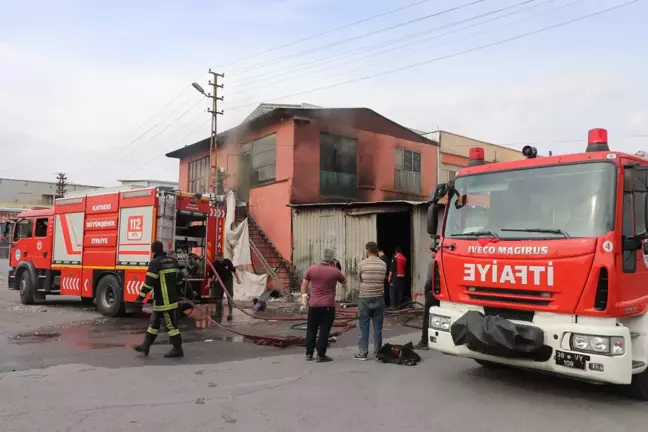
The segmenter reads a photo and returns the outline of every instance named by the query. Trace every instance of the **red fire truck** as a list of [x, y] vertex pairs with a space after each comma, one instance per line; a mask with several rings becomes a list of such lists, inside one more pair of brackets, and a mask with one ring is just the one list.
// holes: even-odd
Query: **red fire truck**
[[99, 193], [57, 199], [53, 208], [44, 210], [29, 210], [18, 215], [13, 230], [10, 254], [9, 287], [20, 291], [22, 304], [32, 304], [50, 295], [65, 295], [78, 296], [84, 301], [90, 303], [94, 301], [102, 314], [113, 317], [135, 309], [134, 303], [145, 278], [147, 267], [151, 257], [150, 246], [154, 240], [162, 240], [166, 249], [175, 251], [181, 267], [185, 269], [191, 290], [187, 295], [201, 296], [207, 292], [207, 271], [205, 259], [213, 260], [214, 254], [222, 248], [225, 212], [223, 208], [211, 205], [207, 198], [155, 188], [144, 188], [110, 193]]
[[[483, 149], [471, 149], [471, 166], [460, 171], [453, 183], [438, 185], [432, 198], [428, 218], [428, 229], [436, 249], [433, 290], [441, 305], [430, 309], [428, 346], [447, 354], [470, 358], [487, 367], [503, 364], [542, 371], [597, 383], [626, 384], [636, 397], [648, 401], [648, 200], [648, 160], [640, 156], [608, 150], [606, 130], [595, 129], [589, 132], [587, 152], [560, 156], [536, 157], [537, 151], [528, 146], [523, 150], [526, 160], [484, 164]], [[446, 202], [441, 229], [437, 231], [441, 207]]]

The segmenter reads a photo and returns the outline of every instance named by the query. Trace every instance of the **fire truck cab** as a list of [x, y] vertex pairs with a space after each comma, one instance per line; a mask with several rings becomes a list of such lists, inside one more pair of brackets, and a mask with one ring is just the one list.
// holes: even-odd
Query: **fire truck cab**
[[208, 198], [154, 188], [145, 188], [109, 193], [98, 193], [57, 199], [53, 208], [42, 210], [31, 210], [19, 214], [15, 222], [11, 242], [8, 287], [19, 290], [22, 304], [32, 304], [52, 295], [78, 296], [86, 303], [95, 302], [98, 309], [105, 316], [117, 316], [135, 309], [135, 301], [144, 282], [148, 264], [151, 258], [150, 245], [155, 240], [162, 241], [167, 251], [175, 251], [187, 282], [185, 296], [196, 298], [206, 294], [208, 278], [206, 260], [213, 260], [216, 252], [221, 249], [224, 223], [224, 209], [211, 205]]
[[[605, 129], [590, 130], [587, 152], [538, 158], [534, 148], [523, 149], [526, 160], [484, 164], [482, 150], [471, 150], [471, 165], [459, 172], [453, 183], [438, 185], [432, 197], [428, 218], [428, 230], [437, 253], [435, 258], [433, 292], [441, 305], [430, 309], [428, 346], [447, 354], [470, 358], [487, 367], [502, 364], [541, 371], [596, 383], [628, 385], [634, 396], [648, 401], [648, 161], [641, 156], [609, 151]], [[439, 214], [445, 200], [445, 212]]]

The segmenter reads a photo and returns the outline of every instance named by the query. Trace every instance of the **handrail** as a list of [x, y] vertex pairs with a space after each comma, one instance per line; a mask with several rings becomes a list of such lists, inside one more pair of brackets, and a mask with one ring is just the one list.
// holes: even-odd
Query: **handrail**
[[272, 279], [275, 285], [275, 289], [281, 287], [281, 292], [286, 292], [285, 288], [279, 279], [275, 271], [271, 267], [267, 261], [260, 252], [259, 250], [252, 240], [253, 239], [249, 239], [250, 248], [259, 260], [263, 266], [266, 271]]

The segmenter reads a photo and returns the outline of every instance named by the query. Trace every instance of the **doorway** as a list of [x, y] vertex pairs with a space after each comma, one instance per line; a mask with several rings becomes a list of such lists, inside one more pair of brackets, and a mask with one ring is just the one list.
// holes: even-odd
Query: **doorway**
[[411, 214], [410, 210], [401, 212], [387, 213], [379, 213], [377, 216], [377, 240], [379, 248], [390, 258], [389, 263], [395, 252], [396, 247], [400, 247], [407, 260], [407, 266], [405, 286], [406, 286], [403, 296], [403, 303], [412, 299], [411, 285], [412, 265], [412, 245]]

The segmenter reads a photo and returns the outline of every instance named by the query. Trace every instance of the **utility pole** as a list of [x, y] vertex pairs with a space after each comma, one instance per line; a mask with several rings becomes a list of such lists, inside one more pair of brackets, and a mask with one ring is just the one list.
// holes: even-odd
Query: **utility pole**
[[210, 159], [209, 189], [214, 201], [218, 191], [218, 184], [223, 182], [219, 178], [219, 173], [216, 154], [217, 142], [217, 116], [223, 114], [223, 110], [218, 111], [218, 102], [223, 101], [223, 97], [218, 95], [218, 89], [223, 89], [223, 84], [219, 84], [218, 79], [224, 78], [224, 74], [215, 73], [210, 68], [208, 73], [212, 75], [212, 80], [209, 81], [209, 84], [212, 88], [212, 92], [207, 94], [200, 84], [193, 82], [192, 86], [205, 97], [212, 99], [212, 108], [207, 110], [212, 116], [211, 128], [210, 147], [209, 155]]
[[67, 188], [67, 178], [65, 174], [66, 173], [58, 173], [57, 177], [56, 198], [62, 198], [66, 195], [65, 194], [67, 191], [66, 186]]
[[218, 95], [218, 89], [223, 89], [224, 85], [218, 83], [218, 78], [224, 78], [224, 74], [213, 72], [210, 68], [209, 72], [214, 79], [208, 83], [212, 86], [212, 93], [207, 97], [211, 97], [212, 101], [212, 109], [208, 110], [212, 115], [211, 137], [210, 144], [210, 191], [213, 195], [213, 200], [214, 200], [219, 191], [219, 182], [220, 184], [216, 154], [217, 142], [217, 115], [223, 115], [223, 110], [218, 111], [218, 102], [223, 101], [223, 97]]

